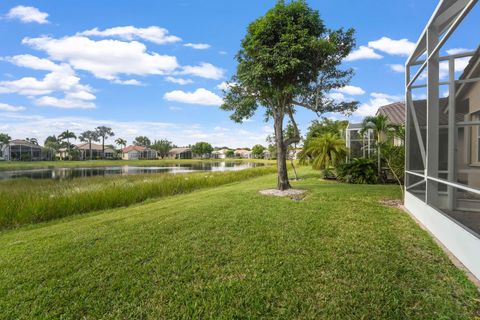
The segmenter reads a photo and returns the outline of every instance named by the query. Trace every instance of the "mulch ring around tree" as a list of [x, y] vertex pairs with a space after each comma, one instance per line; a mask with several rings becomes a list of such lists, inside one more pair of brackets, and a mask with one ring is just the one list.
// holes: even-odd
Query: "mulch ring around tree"
[[305, 196], [307, 191], [306, 190], [298, 189], [291, 189], [280, 191], [282, 190], [274, 189], [267, 189], [263, 190], [258, 191], [260, 194], [268, 196], [285, 197], [289, 198], [289, 199], [298, 201], [303, 200]]

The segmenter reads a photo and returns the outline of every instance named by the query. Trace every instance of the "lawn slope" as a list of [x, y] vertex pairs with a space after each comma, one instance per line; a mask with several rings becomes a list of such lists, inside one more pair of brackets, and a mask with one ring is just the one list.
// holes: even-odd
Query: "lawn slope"
[[460, 271], [455, 268], [427, 234], [422, 230], [401, 210], [380, 206], [378, 198], [399, 196], [396, 186], [361, 186], [321, 182], [311, 170], [302, 169], [300, 173], [304, 179], [294, 185], [310, 190], [303, 202], [262, 196], [256, 191], [275, 184], [275, 175], [269, 175], [223, 186], [165, 198], [141, 205], [72, 217], [0, 233], [0, 318], [125, 319], [209, 319], [253, 318], [294, 319], [471, 319], [478, 311], [478, 292]]

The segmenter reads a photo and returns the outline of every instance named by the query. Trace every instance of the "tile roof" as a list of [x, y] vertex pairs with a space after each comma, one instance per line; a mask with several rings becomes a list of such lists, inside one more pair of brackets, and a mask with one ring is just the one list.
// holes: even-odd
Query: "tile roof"
[[392, 124], [399, 125], [404, 125], [405, 123], [405, 104], [402, 102], [396, 102], [380, 107], [377, 112], [377, 115], [383, 115], [387, 117], [390, 121]]
[[143, 146], [131, 145], [122, 149], [122, 153], [127, 153], [131, 151], [136, 151], [141, 152], [147, 150], [147, 148]]

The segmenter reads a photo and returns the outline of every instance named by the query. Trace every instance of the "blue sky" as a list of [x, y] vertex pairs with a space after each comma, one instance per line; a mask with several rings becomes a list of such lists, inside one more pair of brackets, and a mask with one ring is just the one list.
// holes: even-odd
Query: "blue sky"
[[[234, 58], [249, 23], [266, 12], [276, 1], [238, 1], [217, 0], [201, 1], [100, 1], [86, 0], [77, 2], [59, 1], [17, 1], [3, 0], [0, 4], [0, 31], [2, 42], [0, 49], [0, 132], [7, 132], [14, 138], [36, 137], [43, 141], [46, 136], [70, 129], [77, 133], [102, 125], [112, 126], [117, 137], [126, 138], [130, 143], [137, 135], [148, 135], [151, 139], [168, 138], [180, 146], [199, 141], [208, 141], [217, 146], [243, 147], [265, 142], [265, 137], [272, 132], [272, 123], [265, 123], [261, 112], [244, 124], [234, 124], [218, 106], [221, 101], [221, 84], [230, 78], [237, 66]], [[330, 94], [337, 99], [355, 99], [361, 102], [360, 108], [349, 120], [358, 122], [363, 116], [374, 113], [378, 106], [402, 99], [404, 77], [402, 66], [438, 2], [420, 0], [392, 1], [310, 0], [309, 5], [318, 10], [329, 28], [352, 27], [356, 29], [357, 49], [343, 64], [356, 70], [351, 86]], [[454, 50], [475, 49], [480, 35], [478, 5], [445, 48]], [[303, 133], [316, 115], [307, 111], [299, 111], [298, 120]], [[462, 67], [468, 61], [460, 61], [458, 68]], [[328, 117], [343, 118], [330, 113]]]

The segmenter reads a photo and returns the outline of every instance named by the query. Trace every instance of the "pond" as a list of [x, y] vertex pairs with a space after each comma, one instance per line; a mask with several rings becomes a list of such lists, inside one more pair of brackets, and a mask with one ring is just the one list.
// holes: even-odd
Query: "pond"
[[229, 162], [209, 162], [207, 163], [164, 164], [160, 166], [134, 166], [130, 165], [118, 166], [80, 167], [63, 168], [57, 167], [38, 169], [17, 170], [5, 171], [0, 171], [0, 180], [8, 180], [24, 178], [31, 179], [48, 179], [61, 180], [86, 177], [122, 175], [154, 174], [163, 173], [172, 173], [170, 174], [206, 171], [218, 172], [242, 170], [265, 165], [261, 163]]

